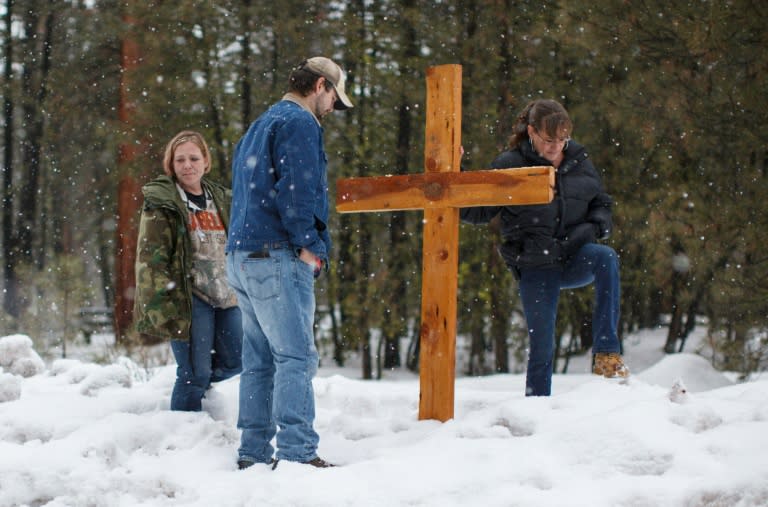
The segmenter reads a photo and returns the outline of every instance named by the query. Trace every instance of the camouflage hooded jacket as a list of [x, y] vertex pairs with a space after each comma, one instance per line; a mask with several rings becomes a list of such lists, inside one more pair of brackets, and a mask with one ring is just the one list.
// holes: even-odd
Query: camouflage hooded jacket
[[[191, 321], [192, 293], [192, 245], [186, 223], [187, 208], [177, 189], [175, 180], [167, 176], [160, 176], [143, 187], [144, 203], [140, 219], [135, 270], [136, 276], [136, 288], [134, 306], [134, 324], [137, 332], [157, 340], [177, 339], [188, 340]], [[203, 177], [202, 183], [204, 188], [212, 197], [225, 228], [229, 226], [229, 213], [232, 191]]]

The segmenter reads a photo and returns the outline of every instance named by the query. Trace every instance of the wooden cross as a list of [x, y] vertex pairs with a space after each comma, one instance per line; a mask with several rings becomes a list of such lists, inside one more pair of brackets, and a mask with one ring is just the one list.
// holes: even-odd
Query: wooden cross
[[425, 151], [425, 172], [421, 174], [341, 179], [337, 181], [336, 210], [341, 213], [424, 209], [421, 324], [420, 333], [420, 390], [419, 419], [450, 420], [454, 413], [455, 351], [457, 312], [458, 244], [459, 208], [484, 205], [515, 205], [548, 203], [553, 199], [554, 171], [552, 167], [531, 167], [512, 169], [460, 172], [461, 122], [461, 65], [445, 65], [428, 68], [427, 73], [427, 107]]

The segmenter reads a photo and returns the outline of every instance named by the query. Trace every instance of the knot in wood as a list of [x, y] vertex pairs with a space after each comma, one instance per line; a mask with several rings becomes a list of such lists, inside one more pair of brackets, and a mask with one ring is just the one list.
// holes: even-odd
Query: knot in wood
[[437, 182], [430, 182], [425, 184], [423, 188], [424, 196], [428, 199], [432, 201], [436, 201], [442, 199], [444, 193], [444, 189], [443, 185]]
[[435, 344], [439, 338], [435, 332], [431, 328], [427, 323], [423, 323], [420, 328], [420, 339], [424, 342], [431, 345]]

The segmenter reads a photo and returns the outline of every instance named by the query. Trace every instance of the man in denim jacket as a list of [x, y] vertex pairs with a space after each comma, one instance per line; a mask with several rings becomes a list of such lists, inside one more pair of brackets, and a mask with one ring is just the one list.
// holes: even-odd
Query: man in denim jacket
[[[327, 229], [329, 205], [325, 155], [321, 118], [334, 110], [344, 110], [353, 106], [345, 92], [345, 74], [337, 64], [325, 57], [312, 57], [291, 72], [287, 94], [254, 121], [235, 149], [233, 163], [233, 198], [227, 248], [227, 269], [229, 282], [237, 294], [243, 318], [243, 370], [240, 382], [238, 427], [243, 431], [238, 455], [238, 465], [241, 470], [257, 463], [276, 464], [280, 459], [324, 467], [332, 465], [317, 456], [318, 435], [313, 428], [315, 409], [312, 381], [317, 369], [318, 357], [314, 344], [313, 325], [315, 306], [314, 281], [328, 261], [331, 240]], [[276, 436], [277, 452], [270, 441]]]

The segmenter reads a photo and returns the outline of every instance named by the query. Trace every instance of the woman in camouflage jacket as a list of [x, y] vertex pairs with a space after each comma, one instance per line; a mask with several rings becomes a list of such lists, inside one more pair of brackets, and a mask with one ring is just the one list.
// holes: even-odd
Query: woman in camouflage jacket
[[241, 371], [242, 330], [241, 316], [236, 297], [227, 284], [224, 250], [231, 198], [230, 190], [203, 177], [210, 171], [210, 152], [202, 136], [193, 131], [182, 131], [167, 144], [163, 165], [165, 175], [155, 179], [143, 187], [144, 201], [139, 228], [136, 265], [136, 288], [134, 312], [136, 329], [148, 343], [169, 340], [178, 366], [176, 380], [171, 399], [171, 410], [199, 411], [206, 391], [212, 383], [232, 377]]

